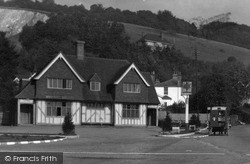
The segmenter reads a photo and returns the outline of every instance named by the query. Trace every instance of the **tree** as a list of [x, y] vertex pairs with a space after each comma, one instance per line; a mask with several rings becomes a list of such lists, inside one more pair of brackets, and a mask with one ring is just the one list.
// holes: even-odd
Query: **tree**
[[169, 113], [167, 113], [166, 117], [163, 123], [162, 129], [165, 133], [167, 131], [168, 132], [172, 131], [172, 120], [170, 116], [169, 117]]
[[42, 4], [43, 3], [47, 5], [51, 5], [55, 4], [55, 1], [53, 0], [42, 0]]
[[177, 102], [179, 103], [174, 102], [172, 105], [168, 106], [167, 107], [167, 111], [171, 111], [173, 113], [185, 113], [185, 103], [183, 102]]
[[200, 127], [201, 123], [199, 117], [194, 114], [193, 114], [190, 119], [189, 124], [190, 125], [195, 125], [196, 127]]
[[17, 55], [14, 51], [14, 48], [10, 45], [8, 40], [5, 37], [5, 33], [1, 32], [0, 33], [0, 105], [4, 110], [8, 110], [10, 111], [11, 121], [15, 121], [13, 119], [15, 115], [15, 108], [14, 89], [13, 80], [16, 74], [17, 65]]
[[0, 91], [1, 89], [0, 96], [0, 102], [4, 103], [9, 101], [9, 100], [13, 98], [13, 91], [12, 80], [13, 80], [16, 73], [17, 62], [16, 60], [17, 56], [13, 49], [9, 43], [9, 42], [5, 37], [5, 33], [1, 32], [0, 33]]
[[62, 129], [64, 134], [67, 135], [74, 135], [75, 133], [75, 126], [72, 120], [72, 118], [71, 113], [67, 113], [67, 114], [64, 119], [64, 121], [62, 125]]

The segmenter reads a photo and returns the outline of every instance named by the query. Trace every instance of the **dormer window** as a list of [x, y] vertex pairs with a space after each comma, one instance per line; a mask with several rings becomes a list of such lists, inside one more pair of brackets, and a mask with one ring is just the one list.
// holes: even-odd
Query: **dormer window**
[[100, 91], [101, 89], [101, 83], [99, 82], [90, 82], [90, 90], [93, 91]]
[[101, 79], [96, 73], [91, 77], [90, 82], [90, 90], [93, 91], [101, 91]]

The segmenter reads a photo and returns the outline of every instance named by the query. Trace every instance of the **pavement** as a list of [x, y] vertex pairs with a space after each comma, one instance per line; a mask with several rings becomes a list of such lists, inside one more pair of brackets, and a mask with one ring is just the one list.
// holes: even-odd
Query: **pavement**
[[18, 126], [0, 126], [0, 134], [3, 133], [18, 133], [35, 134], [49, 134], [53, 135], [54, 134], [58, 134], [62, 133], [62, 126], [60, 125], [20, 125]]
[[[78, 139], [66, 140], [59, 142], [35, 144], [23, 145], [13, 145], [9, 146], [5, 145], [0, 145], [0, 152], [7, 152], [63, 152], [64, 159], [64, 163], [116, 163], [158, 163], [171, 163], [175, 164], [182, 163], [201, 163], [205, 164], [216, 163], [221, 164], [250, 163], [250, 125], [244, 125], [242, 126], [232, 127], [229, 132], [229, 136], [211, 136], [203, 138], [177, 138], [155, 137], [162, 130], [157, 127], [135, 127], [85, 126], [76, 126], [76, 133], [80, 136]], [[42, 126], [37, 126], [0, 127], [1, 132], [30, 133], [43, 133], [56, 134], [61, 133], [61, 126]]]

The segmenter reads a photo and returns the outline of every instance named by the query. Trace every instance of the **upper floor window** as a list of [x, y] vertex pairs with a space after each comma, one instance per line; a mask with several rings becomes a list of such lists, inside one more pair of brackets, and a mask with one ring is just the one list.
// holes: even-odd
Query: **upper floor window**
[[53, 89], [72, 89], [72, 80], [66, 79], [49, 78], [48, 78], [47, 81], [47, 87]]
[[168, 95], [168, 87], [164, 87], [164, 95]]
[[90, 82], [90, 90], [93, 91], [100, 91], [101, 89], [101, 83], [99, 82]]
[[141, 85], [139, 84], [125, 83], [123, 85], [123, 92], [134, 93], [140, 93], [141, 91]]

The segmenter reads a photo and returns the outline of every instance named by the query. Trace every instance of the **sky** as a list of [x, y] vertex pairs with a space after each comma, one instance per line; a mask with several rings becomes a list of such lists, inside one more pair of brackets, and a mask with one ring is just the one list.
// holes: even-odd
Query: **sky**
[[88, 9], [93, 4], [101, 4], [105, 7], [119, 8], [123, 10], [129, 10], [133, 11], [144, 10], [149, 10], [155, 13], [160, 10], [167, 10], [171, 11], [173, 15], [184, 20], [188, 21], [193, 18], [200, 16], [204, 18], [207, 18], [224, 13], [231, 12], [230, 19], [233, 23], [234, 22], [241, 24], [246, 24], [250, 26], [250, 18], [249, 20], [250, 12], [250, 0], [55, 0], [56, 3], [64, 5], [75, 5], [82, 4]]

